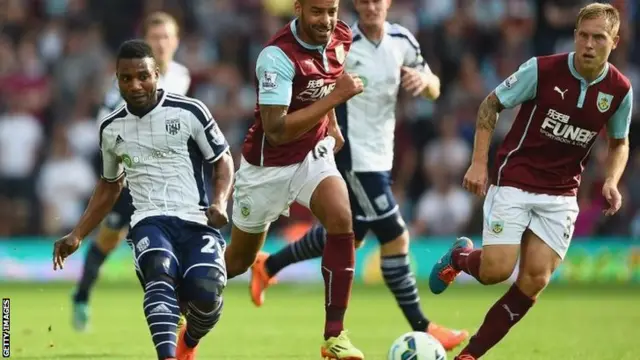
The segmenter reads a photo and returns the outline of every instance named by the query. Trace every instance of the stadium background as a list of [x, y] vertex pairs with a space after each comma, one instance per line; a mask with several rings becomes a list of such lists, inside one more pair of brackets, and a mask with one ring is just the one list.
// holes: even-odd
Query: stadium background
[[[51, 242], [72, 227], [83, 210], [97, 178], [97, 132], [95, 115], [114, 74], [113, 54], [121, 41], [138, 36], [142, 17], [149, 12], [162, 9], [176, 16], [182, 27], [182, 43], [176, 59], [190, 69], [193, 79], [190, 94], [207, 104], [231, 144], [237, 164], [240, 146], [255, 104], [253, 81], [254, 62], [266, 38], [291, 17], [292, 0], [0, 0], [0, 296], [12, 298], [12, 355], [27, 359], [152, 359], [152, 349], [140, 307], [140, 295], [126, 244], [120, 247], [106, 263], [92, 301], [94, 333], [78, 338], [69, 325], [71, 281], [79, 277], [84, 255], [72, 255], [62, 272], [51, 271]], [[459, 185], [469, 159], [477, 107], [486, 94], [530, 56], [571, 50], [574, 15], [585, 0], [394, 0], [389, 18], [416, 33], [426, 60], [443, 81], [443, 96], [435, 103], [400, 95], [393, 188], [413, 236], [411, 255], [427, 314], [443, 324], [472, 330], [481, 322], [487, 308], [503, 293], [504, 287], [459, 286], [439, 298], [428, 294], [425, 279], [432, 265], [457, 233], [478, 237], [481, 227], [481, 201], [466, 194]], [[601, 214], [604, 202], [600, 194], [606, 142], [600, 140], [594, 149], [578, 196], [581, 208], [572, 249], [534, 314], [510, 333], [508, 340], [486, 358], [491, 359], [637, 359], [637, 346], [627, 339], [637, 332], [640, 269], [640, 111], [638, 94], [631, 131], [631, 158], [621, 186], [625, 201], [619, 214], [606, 220]], [[225, 315], [202, 351], [206, 359], [313, 359], [319, 340], [314, 337], [322, 320], [319, 261], [311, 261], [283, 270], [281, 280], [295, 282], [296, 286], [280, 285], [270, 291], [266, 310], [257, 310], [250, 304], [242, 278], [226, 291]], [[371, 238], [357, 254], [356, 282], [349, 311], [348, 326], [369, 359], [382, 359], [393, 339], [408, 329], [380, 277], [375, 240]], [[640, 8], [635, 0], [614, 1], [623, 16], [620, 45], [611, 60], [640, 88]], [[299, 208], [275, 225], [265, 248], [275, 250], [304, 232], [311, 222], [307, 213]], [[516, 111], [503, 112], [494, 140], [501, 141]], [[340, 17], [351, 25], [355, 19], [349, 0], [343, 0]], [[245, 340], [257, 334], [261, 335], [247, 347]], [[287, 322], [292, 310], [297, 319]], [[288, 322], [282, 329], [271, 325]]]

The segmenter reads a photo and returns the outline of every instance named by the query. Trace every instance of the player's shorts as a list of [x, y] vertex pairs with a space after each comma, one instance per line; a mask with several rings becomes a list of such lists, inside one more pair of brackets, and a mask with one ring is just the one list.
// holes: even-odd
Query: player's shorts
[[132, 198], [128, 187], [124, 187], [119, 197], [113, 207], [111, 212], [107, 215], [103, 225], [110, 229], [119, 231], [129, 226], [134, 209], [132, 202]]
[[266, 231], [271, 223], [278, 219], [280, 215], [288, 216], [290, 206], [294, 201], [310, 209], [311, 196], [321, 181], [328, 177], [333, 176], [342, 177], [337, 169], [333, 152], [336, 140], [328, 136], [317, 144], [301, 163], [280, 167], [261, 167], [250, 164], [243, 158], [235, 177], [232, 219], [235, 226], [241, 230], [250, 233], [260, 233]]
[[363, 240], [366, 234], [370, 230], [375, 234], [381, 244], [389, 242], [401, 235], [406, 229], [404, 222], [399, 215], [399, 208], [391, 189], [392, 182], [390, 171], [376, 172], [364, 172], [340, 171], [347, 184], [354, 222], [354, 231], [356, 239]]
[[[128, 242], [132, 249], [136, 271], [144, 282], [144, 276], [152, 271], [158, 271], [156, 266], [159, 262], [168, 275], [177, 280], [179, 285], [181, 279], [187, 278], [196, 268], [201, 267], [213, 268], [223, 276], [226, 286], [226, 268], [224, 260], [224, 252], [226, 244], [220, 232], [212, 227], [170, 216], [152, 216], [144, 219], [137, 223], [129, 232]], [[154, 266], [154, 270], [146, 269], [142, 266]], [[148, 256], [154, 256], [150, 262]]]
[[484, 204], [483, 245], [489, 245], [520, 244], [523, 233], [528, 228], [539, 237], [563, 259], [568, 251], [575, 227], [575, 222], [579, 212], [576, 196], [561, 196], [531, 193], [512, 187], [492, 185], [489, 189]]

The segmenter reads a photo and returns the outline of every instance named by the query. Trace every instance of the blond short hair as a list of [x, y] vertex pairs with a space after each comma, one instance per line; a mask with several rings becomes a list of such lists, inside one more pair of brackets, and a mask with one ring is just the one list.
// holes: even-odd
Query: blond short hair
[[610, 4], [596, 3], [591, 3], [580, 10], [576, 20], [576, 28], [578, 28], [581, 22], [586, 19], [588, 20], [592, 19], [603, 18], [607, 21], [607, 30], [612, 37], [617, 36], [620, 28], [620, 15], [618, 10]]
[[155, 26], [169, 24], [174, 25], [177, 34], [179, 31], [179, 27], [177, 22], [175, 18], [166, 12], [158, 12], [154, 12], [148, 15], [145, 19], [143, 23], [142, 31], [144, 36], [146, 36], [150, 28]]

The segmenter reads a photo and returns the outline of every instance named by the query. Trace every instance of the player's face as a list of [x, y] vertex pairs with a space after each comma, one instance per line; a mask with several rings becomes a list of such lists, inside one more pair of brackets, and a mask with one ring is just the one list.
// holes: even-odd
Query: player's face
[[157, 60], [163, 64], [167, 64], [172, 61], [179, 44], [179, 40], [176, 27], [170, 23], [166, 23], [152, 26], [148, 29], [144, 39], [151, 47]]
[[128, 105], [137, 108], [146, 108], [155, 104], [155, 95], [157, 87], [158, 71], [157, 66], [153, 58], [147, 57], [148, 58], [126, 59], [119, 60], [117, 67], [117, 77], [121, 95]]
[[391, 0], [354, 0], [355, 8], [359, 15], [359, 23], [367, 27], [375, 26], [382, 27], [386, 19], [388, 10], [391, 4]]
[[328, 42], [337, 22], [339, 0], [304, 0], [301, 4], [301, 0], [296, 0], [295, 6], [296, 16], [301, 20], [299, 20], [302, 31], [307, 35], [314, 44], [325, 44]]
[[606, 20], [603, 16], [599, 18], [582, 20], [575, 32], [575, 38], [577, 61], [586, 69], [597, 69], [604, 65], [608, 58], [612, 50], [616, 48], [619, 40], [619, 36], [613, 36], [609, 33]]

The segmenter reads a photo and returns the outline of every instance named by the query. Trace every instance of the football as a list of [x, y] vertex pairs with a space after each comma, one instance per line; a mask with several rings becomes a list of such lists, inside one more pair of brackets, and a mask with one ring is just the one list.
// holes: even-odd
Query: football
[[387, 360], [446, 360], [446, 352], [440, 342], [430, 335], [424, 332], [409, 332], [401, 336], [394, 341], [389, 351]]

